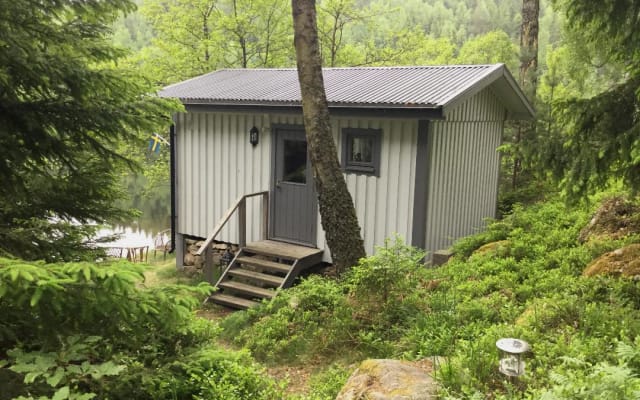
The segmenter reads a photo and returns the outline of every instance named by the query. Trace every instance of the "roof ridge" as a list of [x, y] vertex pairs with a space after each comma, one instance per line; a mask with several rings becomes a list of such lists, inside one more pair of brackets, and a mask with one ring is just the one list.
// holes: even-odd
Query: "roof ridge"
[[[504, 64], [502, 63], [495, 63], [491, 64], [457, 64], [435, 65], [417, 65], [395, 66], [356, 66], [334, 67], [323, 67], [322, 70], [386, 70], [409, 69], [437, 69], [472, 68], [482, 68], [497, 67]], [[256, 71], [294, 71], [298, 69], [295, 67], [275, 67], [271, 68], [267, 67], [262, 67], [258, 68], [224, 68], [205, 74], [199, 76], [201, 77], [212, 73], [226, 71], [243, 71], [247, 72]]]

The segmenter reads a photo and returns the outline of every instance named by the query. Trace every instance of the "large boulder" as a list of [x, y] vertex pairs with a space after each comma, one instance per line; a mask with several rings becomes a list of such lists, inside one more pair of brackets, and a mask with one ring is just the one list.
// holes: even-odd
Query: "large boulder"
[[431, 363], [413, 363], [404, 361], [384, 359], [370, 359], [362, 362], [349, 379], [336, 398], [336, 400], [359, 400], [363, 399], [378, 400], [436, 400], [436, 384], [434, 380], [429, 374], [431, 367]]
[[593, 216], [588, 225], [581, 230], [578, 239], [581, 244], [595, 239], [619, 239], [635, 233], [640, 233], [640, 206], [624, 197], [613, 197], [603, 202]]
[[632, 244], [625, 247], [607, 253], [594, 260], [583, 272], [583, 276], [592, 276], [604, 274], [611, 275], [629, 277], [636, 279], [640, 279], [640, 244]]

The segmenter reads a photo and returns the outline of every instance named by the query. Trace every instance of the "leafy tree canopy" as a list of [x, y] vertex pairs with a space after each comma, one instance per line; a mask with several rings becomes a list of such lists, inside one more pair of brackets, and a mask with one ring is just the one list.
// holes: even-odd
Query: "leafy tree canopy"
[[[589, 44], [585, 50], [590, 55], [589, 76], [608, 77], [606, 81], [598, 80], [602, 90], [592, 95], [579, 93], [567, 100], [563, 99], [556, 107], [559, 131], [558, 138], [550, 143], [559, 143], [550, 159], [555, 172], [561, 177], [567, 194], [576, 199], [611, 183], [611, 179], [622, 179], [624, 183], [634, 190], [640, 189], [640, 127], [637, 110], [640, 105], [638, 94], [640, 82], [640, 20], [638, 12], [640, 0], [616, 0], [604, 2], [595, 2], [584, 0], [557, 0], [555, 4], [565, 10], [569, 27], [574, 34], [579, 34]], [[619, 70], [625, 74], [611, 73]]]
[[127, 0], [89, 0], [85, 1], [61, 0], [42, 2], [28, 0], [23, 2], [0, 0], [0, 146], [3, 150], [0, 171], [0, 249], [30, 258], [68, 258], [72, 254], [57, 250], [53, 255], [46, 253], [70, 237], [70, 231], [79, 232], [67, 223], [72, 220], [100, 222], [126, 214], [113, 206], [113, 200], [118, 197], [115, 185], [117, 181], [117, 167], [133, 164], [117, 150], [122, 144], [135, 142], [143, 132], [148, 133], [167, 123], [172, 104], [150, 95], [152, 87], [129, 71], [116, 68], [115, 62], [125, 54], [109, 42], [110, 26], [121, 13], [133, 11], [136, 5]]

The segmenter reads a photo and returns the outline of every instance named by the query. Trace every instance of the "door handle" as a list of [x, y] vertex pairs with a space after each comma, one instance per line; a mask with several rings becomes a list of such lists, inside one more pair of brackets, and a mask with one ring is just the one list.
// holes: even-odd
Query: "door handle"
[[279, 179], [276, 183], [276, 188], [280, 189], [281, 187], [281, 182]]

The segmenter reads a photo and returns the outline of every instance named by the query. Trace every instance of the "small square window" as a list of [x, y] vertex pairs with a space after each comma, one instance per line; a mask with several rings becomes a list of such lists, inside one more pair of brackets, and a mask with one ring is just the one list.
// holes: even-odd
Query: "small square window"
[[382, 131], [378, 129], [367, 129], [345, 128], [342, 132], [342, 164], [343, 168], [346, 172], [351, 173], [379, 176], [380, 160], [380, 152]]

